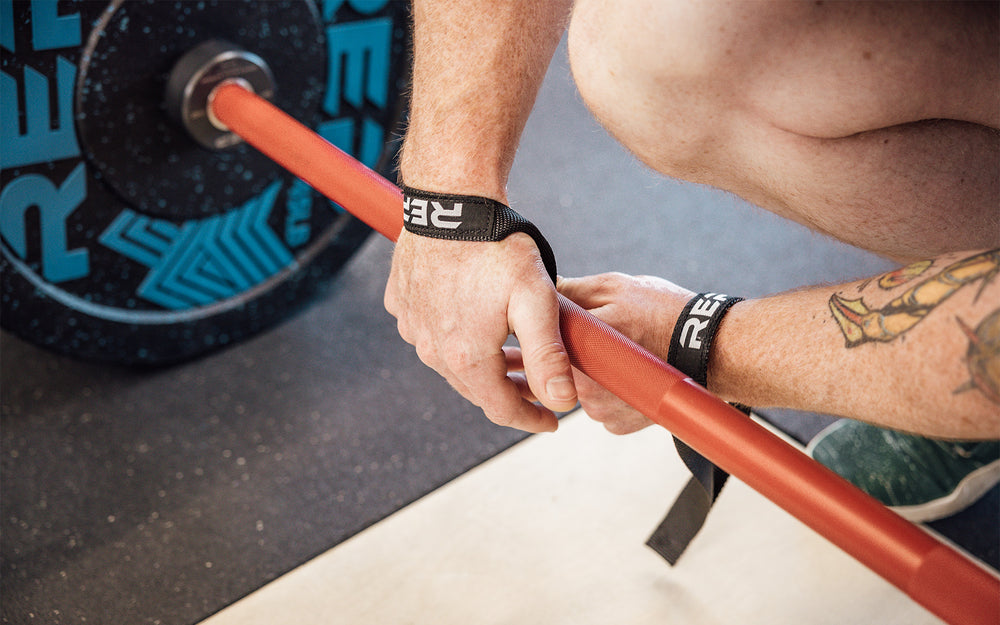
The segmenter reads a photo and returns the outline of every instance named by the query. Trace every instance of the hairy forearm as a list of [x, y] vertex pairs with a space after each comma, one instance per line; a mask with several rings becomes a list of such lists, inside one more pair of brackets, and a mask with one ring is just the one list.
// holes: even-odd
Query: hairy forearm
[[414, 70], [409, 124], [400, 161], [401, 175], [407, 184], [431, 190], [470, 193], [505, 200], [505, 186], [519, 138], [554, 50], [566, 25], [571, 0], [415, 0], [414, 5]]
[[899, 429], [950, 438], [1000, 438], [1000, 398], [997, 390], [1000, 362], [1000, 251], [950, 254], [873, 279], [830, 287], [817, 287], [735, 305], [719, 329], [710, 363], [709, 388], [724, 398], [759, 407], [776, 406], [835, 414]]

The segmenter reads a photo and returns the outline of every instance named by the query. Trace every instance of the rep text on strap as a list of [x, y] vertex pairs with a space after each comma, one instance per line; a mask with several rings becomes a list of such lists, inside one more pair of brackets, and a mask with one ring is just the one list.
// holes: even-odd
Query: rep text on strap
[[505, 204], [485, 197], [447, 194], [422, 191], [404, 186], [404, 228], [411, 233], [434, 238], [463, 241], [497, 242], [516, 232], [522, 232], [532, 237], [540, 253], [545, 266], [554, 284], [556, 280], [556, 265], [553, 251], [537, 227]]

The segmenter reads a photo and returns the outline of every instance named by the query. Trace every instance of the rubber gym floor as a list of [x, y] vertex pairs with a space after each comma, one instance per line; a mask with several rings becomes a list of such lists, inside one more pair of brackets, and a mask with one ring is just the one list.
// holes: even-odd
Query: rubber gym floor
[[[735, 479], [731, 481], [688, 554], [672, 569], [642, 544], [687, 479], [664, 429], [650, 428], [630, 437], [613, 437], [580, 412], [565, 416], [559, 433], [530, 437], [492, 425], [420, 363], [380, 304], [392, 245], [374, 236], [304, 312], [252, 339], [182, 366], [139, 372], [88, 364], [50, 354], [4, 333], [0, 339], [2, 400], [2, 622], [9, 623], [191, 624], [304, 623], [386, 624], [391, 623], [936, 623], [938, 619]], [[562, 51], [553, 63], [518, 155], [510, 187], [513, 204], [536, 221], [553, 245], [563, 276], [613, 271], [662, 275], [690, 288], [756, 296], [804, 285], [866, 277], [893, 267], [883, 260], [833, 242], [715, 190], [661, 178], [639, 165], [593, 122], [575, 93]], [[995, 487], [979, 504], [931, 527], [997, 569], [1000, 495]], [[832, 418], [777, 410], [761, 416], [803, 442]]]

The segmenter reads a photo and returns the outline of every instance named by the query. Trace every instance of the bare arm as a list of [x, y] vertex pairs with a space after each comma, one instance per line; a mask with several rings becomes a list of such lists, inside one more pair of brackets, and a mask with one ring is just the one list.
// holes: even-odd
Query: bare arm
[[[567, 410], [577, 403], [570, 366], [558, 329], [556, 294], [532, 239], [520, 233], [496, 243], [468, 243], [424, 238], [404, 232], [397, 243], [385, 296], [386, 309], [397, 318], [401, 337], [416, 346], [418, 355], [496, 423], [531, 431], [555, 430], [557, 422], [551, 410]], [[506, 203], [506, 182], [521, 133], [550, 60], [567, 22], [570, 0], [546, 2], [526, 0], [417, 0], [414, 4], [414, 70], [410, 122], [401, 156], [401, 176], [407, 185], [428, 191], [486, 196]], [[516, 333], [525, 353], [526, 379], [544, 408], [523, 399], [515, 382], [508, 378], [502, 346], [510, 333]]]
[[401, 175], [407, 184], [418, 188], [487, 196], [502, 201], [506, 200], [506, 183], [519, 139], [552, 56], [568, 20], [570, 1], [492, 0], [418, 0], [414, 2], [414, 65], [410, 119], [401, 156]]
[[981, 252], [964, 252], [945, 255], [869, 280], [832, 287], [815, 288], [739, 304], [722, 323], [710, 366], [709, 388], [723, 397], [757, 406], [781, 406], [835, 414], [928, 435], [955, 438], [1000, 438], [1000, 398], [997, 391], [1000, 361], [1000, 250]]
[[[837, 415], [931, 436], [966, 439], [1000, 438], [1000, 250], [953, 253], [911, 265], [886, 275], [843, 285], [815, 287], [736, 304], [724, 319], [715, 340], [709, 363], [708, 388], [725, 399], [757, 407], [782, 407]], [[659, 355], [665, 355], [675, 319], [690, 294], [664, 281], [619, 276], [561, 281], [559, 289]], [[615, 432], [633, 431], [646, 424], [631, 411], [596, 388], [579, 382], [582, 405]]]

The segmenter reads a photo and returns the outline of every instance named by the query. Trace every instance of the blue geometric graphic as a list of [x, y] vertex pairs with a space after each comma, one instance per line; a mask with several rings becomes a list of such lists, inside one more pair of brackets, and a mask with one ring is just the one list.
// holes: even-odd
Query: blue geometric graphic
[[152, 219], [125, 209], [99, 238], [100, 242], [109, 248], [151, 269], [136, 291], [138, 296], [164, 307], [175, 310], [207, 305], [239, 294], [269, 278], [295, 261], [293, 255], [266, 223], [282, 185], [280, 181], [272, 184], [260, 195], [226, 214], [176, 225], [164, 220]]

